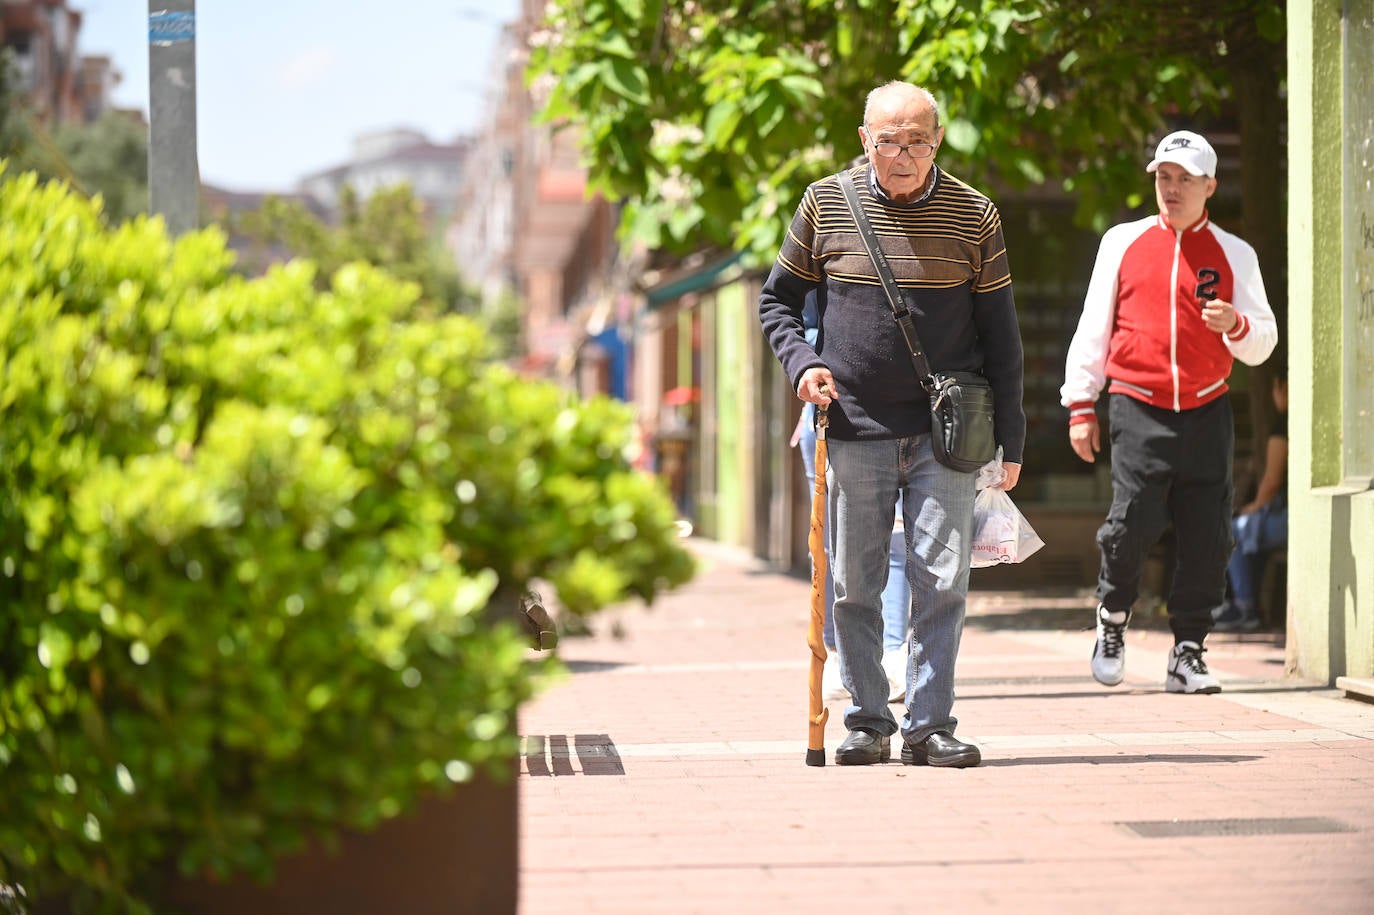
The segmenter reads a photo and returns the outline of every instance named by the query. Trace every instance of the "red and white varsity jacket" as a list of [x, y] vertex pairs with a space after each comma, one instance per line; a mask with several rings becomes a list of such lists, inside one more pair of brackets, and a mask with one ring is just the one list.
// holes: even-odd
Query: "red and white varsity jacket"
[[[1265, 361], [1277, 345], [1277, 329], [1253, 248], [1240, 238], [1212, 224], [1205, 213], [1195, 225], [1176, 231], [1161, 214], [1113, 227], [1103, 237], [1087, 291], [1083, 313], [1068, 352], [1060, 402], [1070, 410], [1070, 424], [1095, 421], [1094, 406], [1102, 387], [1175, 412], [1199, 407], [1225, 393], [1234, 357], [1251, 366]], [[1233, 303], [1239, 321], [1226, 335], [1209, 330], [1200, 315], [1205, 300], [1214, 298]]]

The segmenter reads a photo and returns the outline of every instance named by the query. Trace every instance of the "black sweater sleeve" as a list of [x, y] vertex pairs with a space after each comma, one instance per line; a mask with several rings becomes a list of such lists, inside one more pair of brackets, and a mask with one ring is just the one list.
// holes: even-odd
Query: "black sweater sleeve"
[[817, 208], [813, 188], [808, 188], [795, 212], [777, 259], [761, 291], [759, 313], [763, 332], [795, 391], [805, 370], [818, 366], [827, 367], [817, 354], [817, 348], [806, 341], [803, 313], [807, 295], [817, 289], [822, 279], [821, 270], [815, 259], [814, 245], [817, 222]]
[[806, 341], [803, 317], [803, 308], [806, 297], [818, 285], [792, 273], [780, 263], [775, 263], [762, 289], [759, 306], [759, 314], [763, 332], [789, 380], [795, 393], [802, 376], [809, 368], [826, 365], [811, 344]]
[[983, 349], [985, 375], [991, 384], [994, 394], [995, 428], [998, 443], [1003, 447], [1003, 461], [1022, 464], [1026, 433], [1026, 421], [1023, 406], [1023, 351], [1011, 285], [1006, 285], [992, 291], [973, 293], [974, 319]]

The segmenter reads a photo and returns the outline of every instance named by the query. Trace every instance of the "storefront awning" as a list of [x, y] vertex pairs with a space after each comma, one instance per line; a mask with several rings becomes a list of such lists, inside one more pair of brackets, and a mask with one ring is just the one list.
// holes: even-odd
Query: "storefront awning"
[[737, 266], [743, 257], [743, 252], [736, 252], [662, 284], [648, 289], [644, 292], [648, 309], [654, 309], [690, 293], [710, 288], [724, 281], [723, 275], [732, 268]]

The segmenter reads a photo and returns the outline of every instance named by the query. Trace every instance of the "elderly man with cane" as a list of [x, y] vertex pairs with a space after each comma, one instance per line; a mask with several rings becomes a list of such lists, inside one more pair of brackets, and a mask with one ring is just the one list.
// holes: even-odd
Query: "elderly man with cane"
[[[934, 164], [943, 135], [936, 101], [928, 90], [896, 81], [870, 92], [858, 134], [866, 154], [865, 163], [815, 182], [806, 190], [760, 298], [761, 327], [800, 399], [828, 408], [828, 500], [833, 538], [836, 644], [851, 703], [845, 714], [846, 736], [834, 755], [840, 765], [867, 765], [890, 759], [890, 737], [900, 729], [888, 705], [889, 687], [883, 668], [881, 600], [892, 521], [900, 492], [908, 556], [907, 573], [912, 593], [912, 635], [901, 758], [907, 764], [960, 768], [979, 765], [980, 749], [954, 738], [954, 675], [968, 590], [975, 473], [953, 465], [932, 432], [931, 380], [938, 374], [980, 380], [994, 395], [987, 437], [1003, 447], [1006, 474], [999, 487], [1010, 491], [1019, 479], [1025, 432], [1022, 392], [1023, 357], [1000, 218], [992, 201]], [[820, 312], [820, 332], [815, 347], [806, 341], [802, 312], [807, 293], [816, 292]], [[866, 238], [877, 235], [874, 255]]]

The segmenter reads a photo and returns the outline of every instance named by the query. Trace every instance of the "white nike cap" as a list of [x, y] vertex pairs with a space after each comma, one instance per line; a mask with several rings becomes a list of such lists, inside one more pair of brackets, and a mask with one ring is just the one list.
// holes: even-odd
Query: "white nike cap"
[[1154, 173], [1160, 164], [1167, 162], [1178, 164], [1191, 174], [1198, 176], [1214, 177], [1218, 160], [1215, 151], [1205, 138], [1196, 133], [1182, 130], [1168, 134], [1161, 140], [1156, 150], [1155, 156], [1146, 167], [1147, 173]]

